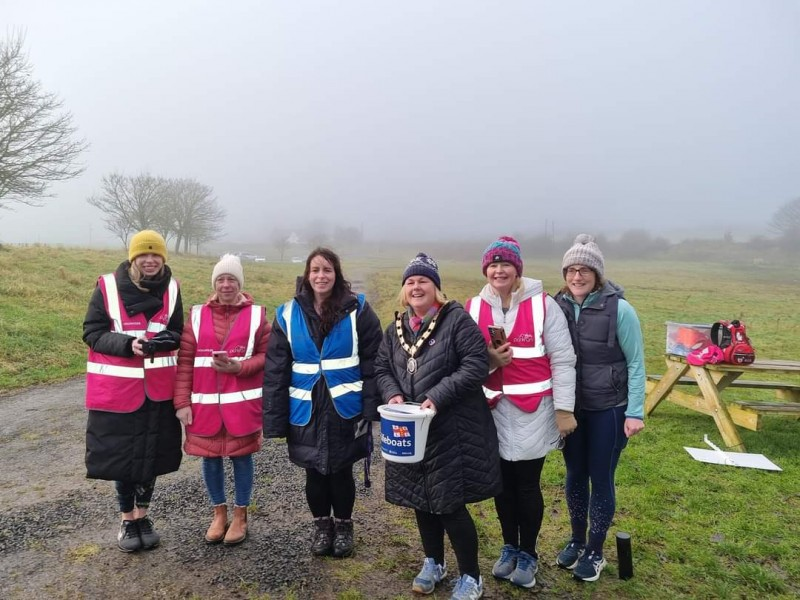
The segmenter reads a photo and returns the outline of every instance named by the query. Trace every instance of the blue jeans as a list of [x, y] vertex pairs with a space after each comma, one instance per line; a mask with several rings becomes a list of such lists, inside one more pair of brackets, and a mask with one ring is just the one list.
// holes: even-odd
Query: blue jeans
[[614, 517], [616, 505], [615, 494], [615, 471], [622, 451], [628, 443], [624, 432], [625, 406], [597, 411], [580, 411], [576, 413], [578, 428], [565, 439], [563, 454], [566, 466], [566, 499], [570, 515], [573, 542], [587, 543], [587, 548], [601, 554], [608, 530]]
[[[233, 470], [235, 493], [235, 505], [241, 507], [250, 505], [252, 493], [254, 474], [254, 466], [252, 454], [229, 458], [233, 466]], [[213, 505], [226, 504], [225, 479], [223, 457], [204, 458], [202, 460], [202, 473], [209, 497]]]

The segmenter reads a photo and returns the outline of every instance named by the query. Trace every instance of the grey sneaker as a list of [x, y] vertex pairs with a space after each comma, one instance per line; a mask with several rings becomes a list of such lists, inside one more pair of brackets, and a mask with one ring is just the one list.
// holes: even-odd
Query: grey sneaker
[[118, 548], [124, 552], [133, 552], [142, 548], [142, 541], [140, 537], [137, 521], [133, 520], [122, 520], [117, 537], [118, 541]]
[[464, 573], [457, 581], [450, 600], [477, 600], [483, 596], [483, 581], [481, 576], [477, 581], [474, 578]]
[[560, 568], [572, 569], [577, 565], [578, 561], [585, 551], [585, 545], [571, 540], [558, 555], [557, 558], [557, 563]]
[[446, 564], [446, 560], [442, 565], [437, 564], [433, 558], [425, 557], [422, 569], [412, 582], [412, 591], [422, 594], [432, 594], [436, 585], [443, 580], [447, 573]]
[[538, 560], [525, 551], [520, 551], [518, 554], [516, 568], [510, 576], [510, 580], [512, 584], [526, 588], [531, 588], [535, 586], [536, 582], [535, 576], [538, 571]]
[[152, 521], [148, 515], [137, 520], [138, 527], [141, 540], [142, 548], [146, 549], [151, 549], [157, 547], [160, 543], [160, 535], [155, 530]]
[[518, 549], [510, 544], [505, 544], [501, 549], [500, 557], [494, 564], [492, 571], [493, 576], [500, 579], [509, 579], [516, 568], [517, 563]]
[[573, 577], [585, 581], [591, 582], [596, 581], [599, 577], [601, 572], [607, 563], [603, 556], [593, 551], [583, 555], [578, 562], [573, 571]]

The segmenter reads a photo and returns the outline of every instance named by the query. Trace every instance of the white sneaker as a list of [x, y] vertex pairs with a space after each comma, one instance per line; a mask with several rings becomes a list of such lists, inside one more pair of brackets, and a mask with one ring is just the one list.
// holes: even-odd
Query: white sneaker
[[481, 576], [477, 582], [473, 577], [465, 574], [458, 579], [450, 600], [477, 600], [483, 596], [483, 581]]
[[425, 557], [422, 569], [412, 582], [412, 591], [421, 594], [432, 594], [436, 585], [443, 580], [447, 573], [446, 564], [446, 560], [442, 565], [436, 564], [434, 559], [430, 557]]

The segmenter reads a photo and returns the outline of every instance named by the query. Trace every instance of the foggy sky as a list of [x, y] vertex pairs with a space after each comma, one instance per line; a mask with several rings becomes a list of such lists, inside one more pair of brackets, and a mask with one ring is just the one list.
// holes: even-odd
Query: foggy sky
[[0, 241], [104, 245], [116, 243], [85, 199], [100, 190], [101, 177], [112, 172], [191, 178], [211, 186], [228, 215], [225, 238], [238, 241], [260, 240], [277, 228], [299, 229], [308, 218], [362, 227], [366, 238], [494, 237], [503, 233], [542, 233], [547, 222], [559, 233], [580, 230], [612, 233], [641, 226], [655, 233], [744, 231], [761, 233], [778, 206], [800, 195], [800, 6], [795, 0], [460, 1], [171, 1], [1, 0], [0, 17], [7, 32], [23, 27], [35, 78], [62, 98], [91, 149], [82, 157], [88, 169], [79, 179], [54, 185], [46, 207], [0, 211]]

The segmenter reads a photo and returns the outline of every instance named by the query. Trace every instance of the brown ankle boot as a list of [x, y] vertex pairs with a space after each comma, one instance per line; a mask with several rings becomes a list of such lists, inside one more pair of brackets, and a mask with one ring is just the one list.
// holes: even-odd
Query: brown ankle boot
[[224, 504], [214, 506], [214, 514], [212, 522], [205, 535], [205, 540], [209, 543], [218, 543], [222, 541], [225, 536], [227, 524], [227, 505]]
[[244, 541], [247, 535], [247, 507], [234, 506], [234, 514], [233, 519], [224, 538], [224, 544], [229, 545], [239, 544]]

